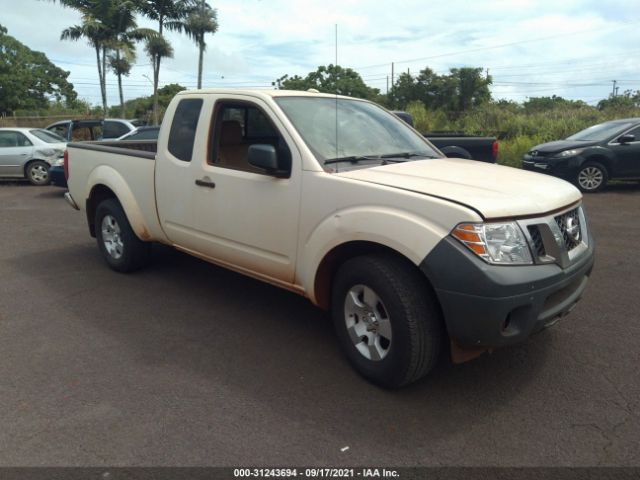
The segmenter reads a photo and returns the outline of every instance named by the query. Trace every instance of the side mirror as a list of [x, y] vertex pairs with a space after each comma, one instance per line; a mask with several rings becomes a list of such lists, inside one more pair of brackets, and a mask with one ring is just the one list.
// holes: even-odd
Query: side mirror
[[266, 173], [276, 176], [279, 176], [278, 163], [277, 153], [274, 146], [267, 144], [255, 144], [248, 147], [248, 163], [255, 167], [266, 171]]
[[623, 135], [617, 139], [620, 144], [630, 143], [635, 141], [635, 135], [627, 134], [625, 135]]

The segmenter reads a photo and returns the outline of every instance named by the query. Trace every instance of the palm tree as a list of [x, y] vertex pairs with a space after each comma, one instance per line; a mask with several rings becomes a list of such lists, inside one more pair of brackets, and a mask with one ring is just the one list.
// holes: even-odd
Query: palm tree
[[[108, 17], [108, 13], [112, 6], [111, 0], [57, 0], [63, 7], [74, 9], [81, 14], [81, 24], [69, 27], [61, 33], [61, 40], [71, 40], [76, 41], [84, 37], [95, 50], [102, 98], [103, 108], [106, 115], [107, 107], [106, 82], [106, 58], [110, 33], [108, 28], [103, 20]], [[55, 2], [56, 0], [49, 0]]]
[[161, 59], [173, 56], [173, 51], [170, 44], [163, 38], [164, 29], [175, 31], [182, 31], [184, 27], [183, 20], [187, 15], [195, 0], [140, 0], [140, 10], [147, 18], [158, 22], [158, 30], [156, 38], [148, 39], [145, 49], [150, 57], [152, 63], [154, 74], [154, 83], [153, 88], [154, 104], [153, 108], [154, 116], [154, 123], [158, 125], [158, 88]]
[[154, 96], [153, 112], [154, 118], [154, 124], [158, 126], [158, 98], [157, 87], [159, 80], [160, 59], [165, 58], [173, 58], [173, 49], [169, 42], [161, 35], [156, 35], [146, 40], [145, 49], [149, 57], [152, 62], [153, 70]]
[[112, 71], [117, 77], [120, 102], [120, 114], [121, 118], [126, 118], [126, 111], [124, 103], [124, 99], [122, 83], [122, 76], [129, 76], [132, 67], [132, 63], [135, 59], [135, 50], [130, 50], [123, 56], [121, 56], [121, 48], [117, 48], [114, 54], [109, 55], [108, 58], [109, 65]]
[[217, 9], [213, 9], [205, 0], [197, 0], [194, 6], [190, 10], [184, 22], [184, 30], [187, 35], [195, 41], [199, 49], [198, 76], [198, 89], [202, 88], [203, 54], [206, 48], [206, 44], [204, 38], [206, 34], [215, 34], [218, 29], [217, 14]]
[[110, 33], [109, 46], [113, 53], [108, 56], [109, 64], [113, 73], [117, 76], [121, 110], [121, 116], [125, 117], [124, 97], [122, 86], [122, 76], [129, 76], [132, 64], [136, 58], [134, 42], [155, 36], [156, 32], [150, 29], [138, 28], [135, 17], [135, 13], [140, 7], [139, 1], [131, 0], [110, 0], [111, 7], [108, 12], [108, 17], [104, 19]]
[[60, 39], [77, 41], [81, 38], [85, 38], [95, 49], [99, 78], [104, 113], [106, 114], [107, 110], [106, 79], [106, 62], [105, 57], [107, 48], [106, 45], [107, 34], [106, 30], [102, 24], [89, 16], [84, 16], [81, 24], [66, 28], [61, 34]]

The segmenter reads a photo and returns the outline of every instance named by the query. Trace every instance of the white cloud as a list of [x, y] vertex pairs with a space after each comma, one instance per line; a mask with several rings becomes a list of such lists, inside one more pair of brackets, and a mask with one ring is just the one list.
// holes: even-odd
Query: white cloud
[[[287, 1], [283, 0], [220, 0], [211, 4], [218, 9], [220, 31], [206, 40], [209, 46], [205, 56], [205, 84], [211, 86], [269, 86], [271, 81], [286, 73], [304, 75], [319, 65], [333, 63], [335, 58], [334, 29], [338, 23], [338, 60], [341, 65], [356, 68], [368, 83], [384, 91], [394, 61], [396, 73], [409, 69], [415, 73], [427, 66], [441, 73], [458, 66], [488, 67], [495, 81], [494, 96], [522, 100], [528, 96], [555, 95], [592, 100], [605, 97], [611, 89], [611, 79], [621, 80], [621, 89], [640, 89], [640, 73], [635, 73], [640, 52], [637, 23], [627, 23], [630, 17], [618, 13], [635, 10], [637, 0], [506, 0], [430, 2], [405, 0], [393, 3], [364, 0]], [[99, 100], [93, 50], [82, 42], [59, 42], [59, 35], [64, 28], [80, 21], [77, 13], [46, 1], [28, 0], [19, 3], [12, 0], [0, 0], [3, 17], [0, 22], [9, 29], [9, 33], [34, 49], [43, 51], [62, 67], [72, 71], [71, 78], [80, 94], [96, 104]], [[165, 61], [161, 75], [162, 83], [178, 82], [192, 88], [196, 83], [197, 51], [195, 45], [186, 37], [171, 33], [169, 37], [175, 48], [175, 59]], [[125, 93], [128, 98], [150, 93], [150, 85], [143, 75], [152, 76], [149, 63], [140, 47], [137, 67], [125, 82]], [[112, 77], [109, 95], [112, 103], [116, 103], [115, 81]], [[141, 19], [142, 26], [156, 26]]]

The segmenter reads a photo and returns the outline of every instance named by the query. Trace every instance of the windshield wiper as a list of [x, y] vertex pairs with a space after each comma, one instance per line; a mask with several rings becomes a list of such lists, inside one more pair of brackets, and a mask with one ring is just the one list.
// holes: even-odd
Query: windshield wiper
[[359, 161], [366, 160], [372, 161], [383, 160], [385, 165], [388, 161], [394, 163], [407, 161], [408, 159], [416, 157], [429, 158], [435, 159], [440, 157], [409, 152], [400, 152], [398, 153], [384, 154], [380, 155], [360, 156], [348, 156], [329, 159], [325, 160], [324, 164], [330, 164], [344, 162], [358, 163]]
[[380, 160], [381, 157], [375, 156], [374, 157], [370, 156], [344, 156], [346, 157], [341, 157], [324, 160], [324, 164], [332, 164], [336, 163], [345, 162], [357, 163], [363, 160]]
[[379, 156], [378, 158], [385, 159], [389, 159], [398, 158], [407, 159], [416, 157], [431, 158], [435, 159], [439, 157], [425, 154], [421, 154], [409, 152], [400, 152], [398, 153], [384, 154]]

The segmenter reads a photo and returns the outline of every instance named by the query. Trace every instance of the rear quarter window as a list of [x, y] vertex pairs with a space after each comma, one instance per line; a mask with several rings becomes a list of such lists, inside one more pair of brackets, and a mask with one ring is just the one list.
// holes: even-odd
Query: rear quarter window
[[203, 99], [185, 99], [180, 101], [175, 111], [169, 137], [168, 149], [171, 154], [180, 160], [189, 162], [192, 158], [194, 143], [198, 120], [203, 103]]

